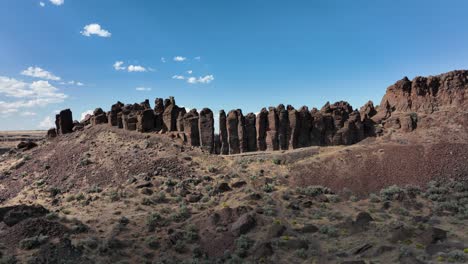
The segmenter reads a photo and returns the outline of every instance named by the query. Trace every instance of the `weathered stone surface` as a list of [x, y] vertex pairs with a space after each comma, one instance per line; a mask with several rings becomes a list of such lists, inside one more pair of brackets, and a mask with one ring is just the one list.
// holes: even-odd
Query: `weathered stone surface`
[[111, 106], [111, 110], [107, 113], [107, 117], [109, 125], [112, 126], [117, 126], [120, 128], [122, 128], [118, 126], [121, 124], [121, 120], [120, 123], [118, 119], [118, 114], [122, 111], [122, 107], [124, 107], [124, 104], [119, 101], [115, 104]]
[[229, 154], [229, 147], [228, 134], [226, 120], [226, 114], [224, 110], [220, 110], [219, 115], [219, 127], [220, 131], [219, 135], [220, 141], [220, 154], [225, 155]]
[[278, 137], [279, 149], [283, 150], [287, 150], [289, 147], [289, 135], [288, 135], [290, 127], [289, 124], [289, 114], [284, 105], [280, 104], [277, 108], [278, 120]]
[[96, 108], [93, 113], [93, 117], [91, 119], [91, 123], [92, 125], [96, 125], [108, 123], [107, 114], [100, 108]]
[[256, 221], [255, 217], [251, 214], [249, 213], [245, 213], [247, 214], [242, 215], [237, 221], [232, 224], [231, 231], [234, 235], [239, 236], [248, 232], [256, 226]]
[[298, 143], [298, 148], [307, 147], [311, 145], [311, 140], [310, 136], [312, 125], [312, 119], [311, 115], [307, 106], [304, 106], [299, 109], [299, 124]]
[[295, 110], [293, 106], [289, 105], [287, 107], [288, 113], [288, 117], [289, 127], [287, 135], [287, 138], [289, 142], [288, 146], [290, 147], [288, 148], [294, 149], [298, 148], [298, 142], [300, 127], [299, 117], [299, 113]]
[[240, 153], [240, 143], [238, 131], [239, 121], [238, 113], [236, 110], [232, 110], [228, 113], [227, 118], [227, 128], [229, 147], [229, 154], [236, 154]]
[[377, 112], [372, 101], [368, 101], [364, 106], [360, 108], [360, 112], [361, 120], [363, 127], [364, 131], [363, 132], [365, 137], [375, 136], [375, 126], [376, 122], [372, 119], [377, 113]]
[[248, 152], [248, 142], [247, 135], [245, 129], [245, 118], [243, 114], [241, 109], [237, 109], [236, 112], [237, 112], [238, 124], [238, 131], [239, 145], [240, 151], [241, 153]]
[[54, 128], [50, 128], [47, 132], [47, 138], [49, 139], [57, 137], [57, 130]]
[[142, 132], [149, 132], [153, 130], [154, 128], [154, 112], [151, 108], [147, 108], [146, 110], [139, 111], [137, 115], [137, 131]]
[[37, 145], [35, 142], [29, 141], [22, 141], [17, 145], [17, 149], [25, 151], [25, 150], [29, 150], [38, 146]]
[[155, 119], [155, 130], [158, 131], [162, 130], [164, 127], [163, 117], [164, 109], [164, 102], [162, 98], [156, 98], [155, 101], [155, 106], [154, 110], [155, 116], [154, 121]]
[[199, 115], [196, 109], [191, 109], [184, 117], [184, 132], [187, 138], [187, 141], [190, 146], [200, 146], [199, 122]]
[[258, 115], [257, 116], [256, 122], [257, 136], [258, 150], [263, 151], [267, 149], [266, 137], [268, 128], [268, 111], [266, 108], [262, 108]]
[[[450, 72], [436, 76], [422, 77], [416, 77], [411, 81], [406, 77], [387, 88], [387, 91], [381, 102], [381, 106], [388, 104], [391, 111], [410, 112], [418, 112], [431, 113], [444, 107], [459, 107], [468, 105], [468, 93], [466, 92], [468, 88], [468, 70], [459, 70]], [[387, 109], [380, 109], [379, 112]]]
[[267, 146], [267, 150], [279, 150], [278, 132], [279, 122], [278, 115], [275, 107], [269, 107], [268, 116], [268, 126], [266, 138]]
[[183, 119], [186, 113], [186, 109], [184, 108], [179, 108], [179, 111], [177, 121], [177, 131], [182, 132], [184, 131], [184, 123]]
[[164, 105], [163, 121], [164, 123], [165, 129], [168, 131], [177, 131], [177, 118], [180, 110], [178, 106], [176, 105], [174, 97], [170, 97], [170, 98], [165, 100]]
[[56, 120], [57, 132], [60, 134], [64, 134], [71, 133], [73, 128], [73, 120], [72, 113], [70, 109], [66, 109], [61, 111], [57, 116], [56, 114]]
[[244, 130], [246, 139], [247, 151], [257, 151], [257, 140], [256, 121], [256, 117], [254, 113], [250, 113], [245, 116], [245, 126]]
[[200, 146], [205, 149], [211, 153], [215, 152], [214, 151], [214, 120], [213, 113], [210, 109], [206, 108], [205, 108], [200, 111], [199, 118], [199, 122]]

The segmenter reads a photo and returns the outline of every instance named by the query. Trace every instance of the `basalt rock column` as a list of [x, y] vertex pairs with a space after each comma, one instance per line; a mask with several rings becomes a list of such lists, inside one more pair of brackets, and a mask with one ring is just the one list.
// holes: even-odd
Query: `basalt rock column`
[[164, 109], [164, 103], [162, 98], [156, 98], [155, 101], [155, 109], [154, 107], [155, 117], [154, 119], [155, 123], [155, 130], [158, 131], [162, 130], [164, 127], [163, 117]]
[[299, 113], [299, 127], [298, 146], [299, 148], [311, 146], [311, 141], [310, 136], [312, 124], [312, 118], [309, 111], [307, 106], [304, 106], [300, 108]]
[[[321, 113], [317, 108], [313, 108], [310, 113], [310, 114], [312, 118], [312, 125], [310, 133], [311, 146], [320, 146], [325, 144], [325, 135], [324, 137], [326, 124], [324, 119]], [[334, 122], [330, 122], [332, 127]]]
[[108, 123], [108, 121], [106, 113], [100, 108], [96, 108], [93, 113], [93, 117], [91, 118], [91, 122], [93, 126], [95, 125]]
[[210, 109], [206, 108], [205, 108], [200, 111], [199, 118], [199, 125], [200, 143], [201, 147], [212, 153], [214, 152], [214, 122], [213, 113]]
[[237, 109], [236, 112], [237, 112], [238, 122], [238, 129], [239, 145], [240, 151], [241, 153], [248, 152], [248, 145], [247, 147], [248, 142], [247, 135], [245, 129], [245, 117], [244, 117], [241, 109]]
[[279, 124], [278, 115], [276, 109], [273, 107], [269, 107], [268, 116], [268, 127], [266, 140], [267, 144], [267, 149], [270, 150], [279, 150], [278, 132], [278, 128]]
[[170, 97], [170, 98], [165, 100], [164, 108], [165, 108], [163, 115], [163, 121], [167, 131], [177, 131], [177, 120], [179, 111], [179, 107], [176, 105], [174, 97]]
[[[111, 106], [111, 112], [110, 110], [107, 114], [108, 122], [110, 126], [118, 126], [119, 128], [123, 128], [120, 126], [122, 124], [121, 120], [119, 122], [119, 114], [122, 110], [122, 107], [125, 105], [119, 101], [115, 104]], [[120, 117], [121, 118], [121, 114]]]
[[58, 123], [57, 130], [59, 133], [60, 134], [65, 134], [73, 132], [73, 120], [72, 113], [70, 109], [64, 109], [66, 110], [62, 110], [56, 117], [56, 126]]
[[229, 154], [236, 154], [240, 153], [240, 143], [238, 131], [238, 113], [236, 110], [232, 110], [228, 113], [227, 118], [227, 128], [229, 147]]
[[278, 121], [278, 136], [279, 148], [282, 150], [287, 150], [288, 148], [289, 142], [288, 138], [289, 126], [289, 116], [288, 112], [283, 104], [281, 104], [277, 107]]
[[247, 144], [247, 151], [257, 151], [257, 140], [256, 121], [256, 117], [254, 113], [250, 113], [245, 116], [245, 127], [244, 132], [246, 136]]
[[219, 127], [220, 131], [219, 135], [220, 145], [220, 154], [225, 155], [229, 154], [229, 147], [228, 134], [226, 120], [226, 114], [224, 110], [220, 110], [219, 115]]
[[287, 138], [289, 142], [289, 148], [294, 149], [298, 148], [298, 140], [300, 128], [299, 125], [300, 125], [299, 118], [299, 113], [295, 110], [293, 106], [289, 105], [287, 107], [288, 113], [289, 129], [287, 134], [288, 136]]
[[200, 146], [199, 122], [199, 115], [196, 109], [191, 109], [184, 117], [184, 132], [187, 138], [188, 144], [191, 146]]
[[186, 113], [186, 109], [184, 108], [179, 108], [179, 111], [177, 121], [177, 131], [182, 132], [184, 131], [184, 121], [183, 119]]
[[267, 147], [266, 139], [268, 127], [268, 112], [266, 108], [262, 108], [256, 119], [257, 125], [256, 123], [257, 134], [258, 150], [262, 151], [266, 151]]
[[361, 120], [363, 126], [364, 132], [364, 137], [376, 136], [375, 135], [375, 123], [372, 119], [377, 113], [377, 112], [372, 101], [368, 101], [364, 106], [360, 108], [360, 112]]
[[149, 108], [149, 109], [139, 111], [137, 115], [137, 131], [142, 132], [149, 132], [153, 130], [154, 128], [154, 113], [153, 109]]

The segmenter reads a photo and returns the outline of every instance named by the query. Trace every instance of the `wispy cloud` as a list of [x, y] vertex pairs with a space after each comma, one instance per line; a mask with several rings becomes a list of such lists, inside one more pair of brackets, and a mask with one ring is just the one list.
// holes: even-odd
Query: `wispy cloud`
[[212, 75], [206, 75], [206, 76], [195, 78], [197, 77], [191, 77], [187, 78], [187, 82], [191, 84], [195, 84], [199, 83], [203, 84], [207, 84], [211, 83], [214, 79], [214, 76]]
[[185, 78], [186, 77], [179, 75], [175, 75], [171, 77], [173, 78], [171, 79], [184, 80]]
[[192, 70], [188, 70], [187, 72], [188, 74], [192, 74], [194, 72]]
[[195, 57], [194, 56], [194, 60], [201, 60], [201, 57], [199, 56]]
[[23, 75], [37, 78], [49, 80], [58, 81], [61, 79], [60, 77], [56, 76], [50, 72], [43, 69], [39, 67], [28, 67], [28, 68], [20, 73]]
[[122, 61], [116, 61], [113, 66], [115, 70], [124, 70], [127, 68], [123, 66], [124, 64], [124, 62]]
[[153, 88], [145, 87], [138, 87], [137, 86], [136, 91], [151, 91], [152, 89]]
[[51, 3], [55, 5], [59, 6], [64, 4], [64, 0], [50, 0]]
[[166, 63], [166, 59], [163, 57], [161, 57], [161, 62]]
[[144, 67], [139, 65], [129, 65], [127, 70], [129, 71], [127, 72], [145, 72], [148, 70]]
[[45, 7], [45, 3], [43, 2], [39, 2], [39, 4], [41, 7]]
[[111, 37], [111, 33], [108, 31], [102, 28], [101, 27], [99, 24], [95, 23], [87, 25], [86, 25], [80, 33], [84, 36], [90, 37], [93, 35], [95, 35], [101, 37]]
[[82, 113], [81, 113], [80, 117], [80, 121], [84, 120], [85, 119], [87, 115], [93, 115], [94, 111], [92, 110], [88, 110], [84, 112]]
[[172, 59], [177, 62], [182, 62], [186, 60], [188, 58], [180, 56], [177, 56]]

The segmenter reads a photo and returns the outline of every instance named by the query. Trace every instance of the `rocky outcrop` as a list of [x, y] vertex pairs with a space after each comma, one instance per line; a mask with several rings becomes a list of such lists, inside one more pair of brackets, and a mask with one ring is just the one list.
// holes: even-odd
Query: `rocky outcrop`
[[228, 135], [226, 119], [226, 114], [224, 110], [220, 110], [219, 115], [219, 132], [220, 150], [220, 154], [225, 155], [229, 154], [229, 146]]
[[94, 125], [104, 124], [108, 123], [107, 114], [101, 109], [103, 108], [96, 108], [93, 113], [93, 117], [91, 119], [91, 124]]
[[200, 142], [199, 121], [199, 115], [196, 109], [191, 109], [184, 117], [184, 132], [186, 136], [188, 144], [191, 146], [200, 146]]
[[299, 113], [295, 110], [293, 106], [289, 105], [287, 106], [288, 114], [288, 119], [289, 125], [288, 134], [287, 132], [288, 137], [289, 145], [288, 143], [289, 148], [293, 149], [298, 148], [298, 142], [300, 127], [299, 117]]
[[290, 127], [289, 124], [289, 114], [287, 110], [283, 104], [281, 104], [277, 107], [278, 121], [278, 137], [279, 149], [283, 150], [287, 150], [289, 147], [289, 135], [288, 135]]
[[167, 131], [177, 131], [177, 119], [179, 114], [180, 108], [176, 105], [174, 97], [170, 97], [170, 98], [165, 100], [164, 103], [163, 122]]
[[268, 114], [268, 125], [266, 134], [266, 138], [267, 150], [279, 150], [278, 132], [279, 122], [278, 115], [275, 107], [269, 107]]
[[70, 109], [66, 109], [61, 111], [60, 112], [56, 117], [56, 122], [57, 133], [60, 134], [65, 134], [73, 132], [73, 120], [72, 113]]
[[383, 97], [380, 106], [388, 105], [392, 112], [414, 112], [431, 113], [445, 107], [460, 107], [468, 105], [468, 70], [461, 70], [459, 71], [454, 71], [439, 75], [426, 77], [416, 77], [411, 81], [406, 77], [387, 88], [386, 94]]
[[246, 147], [247, 147], [246, 151], [249, 152], [253, 151], [257, 151], [257, 140], [256, 121], [256, 117], [254, 113], [250, 113], [245, 116], [245, 123], [244, 130], [246, 141]]
[[119, 101], [115, 104], [111, 106], [111, 111], [108, 112], [107, 115], [108, 122], [110, 126], [116, 126], [120, 128], [123, 128], [122, 120], [121, 119], [121, 115], [118, 114], [122, 112], [122, 107], [124, 107], [124, 104]]
[[256, 123], [257, 135], [258, 150], [262, 151], [266, 151], [267, 147], [266, 139], [268, 127], [268, 112], [266, 108], [262, 108], [257, 117]]
[[214, 151], [214, 122], [213, 113], [210, 109], [206, 108], [205, 108], [200, 111], [199, 118], [199, 128], [200, 142], [200, 146], [211, 153], [215, 152]]
[[229, 154], [236, 154], [240, 153], [240, 143], [238, 130], [239, 122], [239, 118], [237, 110], [233, 110], [228, 113], [226, 122], [227, 126], [228, 139], [229, 147]]
[[164, 127], [163, 117], [164, 109], [164, 102], [162, 98], [156, 98], [155, 102], [155, 106], [154, 110], [155, 118], [154, 117], [155, 124], [154, 126], [156, 131], [161, 131]]
[[154, 127], [154, 111], [149, 107], [144, 110], [139, 111], [137, 114], [137, 131], [142, 132], [148, 132], [153, 131]]

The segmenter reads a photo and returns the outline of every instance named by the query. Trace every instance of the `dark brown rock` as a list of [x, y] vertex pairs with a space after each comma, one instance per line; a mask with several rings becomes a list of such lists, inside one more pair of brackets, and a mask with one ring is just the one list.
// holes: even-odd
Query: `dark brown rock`
[[205, 149], [211, 153], [215, 152], [214, 151], [214, 120], [213, 113], [210, 109], [206, 108], [205, 108], [200, 111], [199, 118], [199, 126], [200, 142], [200, 146]]
[[158, 131], [162, 130], [164, 127], [163, 117], [164, 109], [164, 102], [162, 98], [156, 98], [155, 101], [155, 109], [154, 107], [155, 116], [154, 121], [155, 119], [155, 130]]
[[280, 104], [277, 108], [278, 120], [278, 137], [279, 149], [283, 150], [287, 150], [289, 147], [289, 136], [288, 134], [290, 129], [289, 120], [289, 114], [284, 105]]
[[61, 111], [60, 112], [56, 117], [56, 121], [57, 131], [61, 134], [65, 134], [73, 132], [73, 120], [72, 113], [70, 109], [66, 109]]
[[49, 139], [57, 137], [57, 130], [54, 128], [50, 128], [47, 132], [47, 138]]
[[184, 117], [184, 132], [187, 138], [187, 141], [190, 146], [200, 146], [199, 122], [199, 115], [196, 109], [191, 109]]
[[24, 141], [20, 142], [17, 146], [17, 150], [18, 149], [25, 151], [23, 150], [29, 150], [33, 148], [37, 147], [37, 144], [31, 141]]
[[183, 119], [186, 113], [186, 109], [184, 108], [179, 108], [179, 112], [177, 120], [177, 131], [182, 132], [184, 132], [184, 123]]
[[307, 106], [304, 106], [300, 108], [299, 113], [299, 124], [298, 143], [298, 148], [307, 147], [311, 145], [311, 139], [310, 137], [312, 125], [312, 118], [309, 111]]
[[245, 130], [244, 128], [246, 139], [247, 151], [257, 151], [257, 140], [256, 121], [256, 117], [254, 113], [250, 113], [245, 116]]
[[147, 110], [140, 111], [138, 112], [137, 117], [137, 131], [140, 132], [149, 132], [153, 130], [154, 128], [154, 111], [150, 108], [145, 109]]
[[289, 143], [289, 145], [288, 143], [289, 148], [294, 149], [298, 148], [298, 142], [300, 127], [299, 117], [299, 113], [290, 105], [289, 104], [287, 108], [288, 112], [288, 116], [289, 128], [287, 135]]
[[269, 107], [268, 116], [268, 126], [266, 138], [267, 146], [267, 150], [279, 150], [278, 132], [279, 122], [278, 115], [275, 107]]
[[219, 134], [221, 147], [220, 145], [220, 154], [225, 155], [229, 154], [229, 147], [228, 134], [226, 120], [226, 115], [224, 110], [220, 110], [219, 115], [219, 126], [220, 132]]
[[240, 216], [238, 220], [233, 223], [231, 227], [231, 231], [234, 235], [239, 236], [247, 233], [256, 226], [256, 221], [255, 217], [251, 214], [249, 213], [243, 214], [245, 215]]
[[164, 125], [166, 130], [169, 131], [177, 131], [177, 121], [178, 115], [180, 110], [178, 106], [176, 105], [174, 97], [170, 97], [170, 98], [165, 100], [163, 118]]
[[239, 121], [238, 112], [235, 110], [231, 110], [228, 114], [226, 124], [227, 122], [227, 127], [229, 146], [229, 154], [236, 154], [240, 153], [240, 141], [238, 131]]
[[268, 127], [268, 112], [266, 108], [262, 108], [256, 119], [257, 125], [256, 123], [257, 135], [258, 150], [262, 151], [266, 151], [267, 147], [266, 139]]
[[100, 108], [96, 108], [93, 113], [93, 117], [91, 119], [91, 123], [94, 127], [94, 125], [104, 124], [108, 123], [107, 114]]

